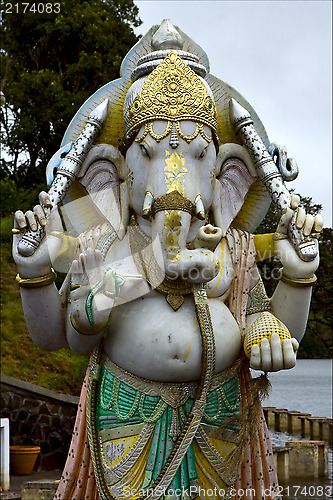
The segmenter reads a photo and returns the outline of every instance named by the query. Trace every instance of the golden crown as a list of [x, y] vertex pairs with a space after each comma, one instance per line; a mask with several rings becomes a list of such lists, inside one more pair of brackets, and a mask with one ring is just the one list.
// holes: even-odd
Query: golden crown
[[217, 117], [215, 105], [207, 90], [203, 81], [173, 50], [150, 74], [145, 81], [142, 87], [141, 93], [135, 98], [128, 109], [129, 129], [127, 133], [129, 137], [132, 131], [143, 124], [157, 120], [165, 120], [173, 122], [178, 122], [182, 120], [190, 120], [205, 124], [210, 127], [216, 132], [217, 122]]

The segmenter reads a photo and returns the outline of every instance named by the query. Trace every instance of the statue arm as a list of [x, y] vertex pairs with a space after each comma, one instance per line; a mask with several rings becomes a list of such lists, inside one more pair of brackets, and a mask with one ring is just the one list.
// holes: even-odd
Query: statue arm
[[[293, 210], [289, 207], [282, 216], [279, 223], [274, 237], [275, 241], [275, 253], [283, 265], [282, 274], [279, 282], [271, 299], [271, 309], [274, 315], [282, 321], [288, 328], [292, 336], [300, 342], [304, 336], [309, 312], [312, 292], [312, 288], [316, 281], [315, 273], [319, 264], [319, 253], [317, 250], [317, 255], [315, 259], [307, 262], [300, 259], [287, 237], [288, 227], [293, 215]], [[293, 208], [297, 210], [297, 216], [296, 225], [303, 233], [305, 237], [319, 234], [323, 225], [323, 220], [320, 215], [314, 216], [305, 213], [304, 208], [297, 208], [299, 204], [299, 196], [292, 195], [291, 203]], [[318, 242], [315, 238], [314, 240], [318, 251]]]
[[112, 271], [107, 270], [100, 251], [88, 248], [73, 261], [71, 268], [71, 281], [70, 304], [67, 316], [67, 322], [66, 326], [68, 343], [73, 350], [80, 354], [86, 354], [91, 351], [104, 334], [108, 327], [109, 317], [113, 308], [116, 294], [115, 283]]
[[[283, 265], [281, 278], [270, 301], [270, 312], [290, 331], [291, 339], [280, 340], [279, 335], [275, 332], [270, 339], [263, 338], [260, 345], [256, 344], [252, 346], [250, 363], [252, 368], [268, 371], [276, 371], [291, 368], [296, 364], [296, 356], [299, 344], [305, 332], [311, 300], [312, 287], [316, 279], [314, 275], [319, 263], [318, 255], [314, 260], [306, 262], [300, 259], [293, 246], [288, 240], [288, 227], [293, 215], [293, 210], [289, 207], [282, 216], [276, 231], [273, 236], [274, 244], [270, 241], [272, 237], [266, 234], [261, 240], [261, 244], [266, 239], [267, 254], [263, 258], [269, 257], [269, 253], [277, 255]], [[303, 209], [298, 209], [299, 197], [293, 196], [291, 202], [294, 209], [297, 209], [297, 218], [296, 224], [306, 237], [312, 234], [319, 233], [323, 224], [322, 218], [318, 216], [314, 217], [306, 214]], [[261, 314], [255, 312], [247, 316], [247, 332], [251, 327]], [[258, 281], [258, 276], [253, 272], [251, 290]], [[260, 257], [263, 253], [264, 244], [260, 250], [260, 243], [257, 239], [257, 248]]]
[[38, 245], [34, 253], [29, 256], [22, 256], [18, 250], [18, 246], [24, 234], [29, 230], [37, 234], [40, 227], [45, 227], [47, 215], [46, 209], [50, 206], [48, 194], [42, 191], [39, 196], [40, 205], [35, 206], [33, 211], [28, 211], [24, 214], [21, 210], [15, 212], [13, 234], [13, 257], [17, 265], [19, 273], [17, 279], [20, 288], [23, 308], [28, 330], [34, 343], [44, 350], [58, 350], [67, 345], [65, 323], [65, 308], [54, 281], [56, 276], [51, 267], [52, 258], [61, 245], [61, 238], [55, 234], [60, 235], [61, 221], [56, 210], [51, 211], [50, 218], [58, 232], [42, 240]]
[[281, 281], [280, 281], [271, 299], [271, 309], [273, 314], [285, 324], [293, 338], [296, 338], [299, 343], [305, 334], [308, 317], [310, 306], [312, 291], [312, 287], [304, 288], [296, 288]]
[[67, 341], [70, 348], [78, 354], [84, 355], [89, 354], [105, 334], [105, 328], [99, 332], [94, 334], [89, 335], [78, 332], [73, 326], [71, 319], [71, 311], [70, 308], [66, 320], [66, 331]]
[[34, 343], [42, 349], [49, 351], [55, 351], [60, 349], [67, 345], [65, 322], [65, 311], [57, 289], [54, 283], [38, 288], [27, 288], [21, 287], [21, 294], [23, 309], [29, 333]]
[[[292, 336], [300, 342], [305, 332], [310, 307], [312, 292], [312, 278], [317, 265], [313, 261], [314, 267], [310, 269], [305, 274], [296, 267], [293, 271], [288, 271], [293, 273], [293, 277], [302, 279], [307, 278], [309, 282], [305, 279], [303, 286], [299, 286], [291, 281], [284, 281], [285, 269], [279, 270], [282, 276], [277, 285], [273, 295], [270, 300], [270, 310], [276, 317], [286, 325]], [[254, 238], [257, 254], [257, 262], [278, 254], [275, 248], [274, 233], [255, 235]], [[259, 279], [258, 271], [256, 270], [252, 275], [251, 289], [254, 289]], [[286, 252], [290, 253], [295, 251], [287, 241], [282, 245], [287, 246]]]
[[105, 332], [105, 327], [97, 333], [89, 329], [89, 334], [84, 334], [77, 331], [73, 326], [71, 321], [72, 313], [72, 303], [66, 304], [62, 299], [54, 283], [52, 284], [35, 289], [21, 288], [21, 295], [24, 313], [29, 333], [34, 343], [43, 350], [52, 351], [58, 350], [68, 345], [73, 350], [79, 354], [88, 354], [100, 340]]

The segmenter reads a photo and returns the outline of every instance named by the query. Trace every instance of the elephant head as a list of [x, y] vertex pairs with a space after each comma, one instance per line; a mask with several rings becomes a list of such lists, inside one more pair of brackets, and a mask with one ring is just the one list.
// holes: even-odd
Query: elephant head
[[[217, 112], [212, 91], [204, 77], [206, 71], [194, 54], [178, 50], [156, 47], [156, 51], [141, 57], [131, 77], [134, 81], [127, 92], [123, 106], [125, 133], [124, 141], [119, 150], [104, 143], [92, 148], [82, 168], [80, 181], [89, 192], [93, 191], [95, 204], [100, 199], [101, 213], [116, 227], [112, 218], [114, 204], [110, 203], [104, 181], [109, 176], [109, 185], [115, 185], [118, 179], [122, 226], [117, 234], [121, 239], [126, 232], [130, 210], [134, 212], [137, 223], [152, 239], [158, 262], [168, 278], [192, 283], [207, 282], [215, 277], [220, 266], [213, 251], [242, 205], [248, 189], [253, 180], [247, 159], [238, 150], [243, 148], [235, 144], [218, 147], [217, 128]], [[110, 122], [106, 129], [111, 133], [114, 125]], [[109, 174], [113, 165], [113, 175]]]
[[[220, 265], [213, 252], [242, 203], [248, 187], [253, 180], [244, 164], [242, 189], [238, 183], [235, 189], [230, 188], [233, 184], [233, 177], [230, 173], [228, 158], [234, 154], [233, 147], [226, 156], [218, 148], [216, 110], [212, 91], [205, 80], [186, 64], [175, 51], [171, 51], [148, 75], [139, 76], [127, 92], [124, 104], [125, 139], [121, 148], [122, 154], [101, 145], [94, 148], [83, 166], [83, 185], [90, 177], [92, 186], [98, 177], [104, 180], [104, 175], [97, 170], [103, 167], [102, 161], [107, 159], [117, 166], [116, 171], [120, 181], [120, 200], [123, 228], [118, 235], [121, 239], [126, 231], [130, 210], [134, 212], [137, 223], [152, 240], [156, 259], [168, 279], [195, 283], [209, 282], [217, 275]], [[224, 211], [222, 207], [224, 197], [234, 208]], [[104, 200], [101, 211], [105, 214], [108, 203]], [[236, 178], [240, 179], [241, 167], [233, 165], [238, 170]], [[106, 192], [102, 183], [98, 192]], [[226, 176], [232, 181], [223, 183]], [[229, 214], [227, 222], [223, 212]]]
[[[128, 188], [129, 204], [136, 215], [139, 225], [143, 225], [143, 218], [149, 221], [149, 230], [154, 241], [159, 240], [162, 249], [164, 270], [168, 278], [194, 282], [207, 282], [214, 278], [220, 267], [211, 250], [223, 236], [221, 230], [208, 224], [208, 216], [213, 203], [217, 164], [216, 111], [212, 93], [206, 82], [191, 69], [173, 50], [149, 75], [137, 79], [130, 89], [125, 99], [124, 112], [126, 131], [126, 158], [123, 176]], [[201, 244], [196, 236], [200, 230]], [[191, 244], [200, 248], [187, 248]]]
[[216, 172], [216, 163], [217, 153], [213, 138], [213, 131], [206, 125], [202, 125], [202, 134], [198, 132], [199, 125], [193, 121], [182, 121], [175, 130], [168, 131], [168, 122], [163, 120], [151, 123], [150, 132], [146, 133], [144, 125], [127, 151], [125, 168], [129, 197], [129, 205], [136, 214], [138, 223], [151, 235], [153, 241], [159, 241], [162, 250], [164, 271], [167, 277], [192, 282], [206, 282], [214, 278], [220, 267], [211, 250], [218, 244], [222, 236], [222, 230], [207, 223], [213, 200]]

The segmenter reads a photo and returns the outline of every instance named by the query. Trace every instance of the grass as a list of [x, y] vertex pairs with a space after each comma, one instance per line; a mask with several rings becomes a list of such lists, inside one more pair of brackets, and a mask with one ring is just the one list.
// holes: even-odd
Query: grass
[[1, 220], [1, 345], [1, 372], [6, 375], [39, 385], [55, 391], [68, 394], [79, 395], [88, 362], [88, 357], [77, 355], [67, 347], [55, 352], [46, 352], [35, 346], [29, 336], [24, 317], [21, 301], [19, 288], [15, 280], [17, 272], [16, 266], [11, 256], [10, 242], [12, 222], [10, 216]]

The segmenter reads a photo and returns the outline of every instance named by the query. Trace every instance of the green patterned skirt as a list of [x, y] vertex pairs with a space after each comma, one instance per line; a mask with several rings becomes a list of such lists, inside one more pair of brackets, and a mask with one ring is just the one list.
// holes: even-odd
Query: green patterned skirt
[[[186, 421], [194, 400], [198, 383], [166, 383], [154, 382], [140, 378], [120, 368], [105, 357], [99, 369], [94, 398], [93, 425], [90, 425], [90, 441], [100, 491], [108, 498], [114, 497], [131, 499], [147, 496], [150, 490], [156, 486], [156, 482], [165, 464]], [[170, 484], [163, 492], [163, 498], [195, 498], [200, 487], [207, 487], [211, 484], [217, 484], [226, 491], [227, 486], [233, 483], [234, 478], [223, 477], [223, 460], [237, 444], [239, 425], [238, 418], [240, 414], [240, 389], [238, 375], [228, 371], [215, 376], [207, 400], [201, 424]]]

